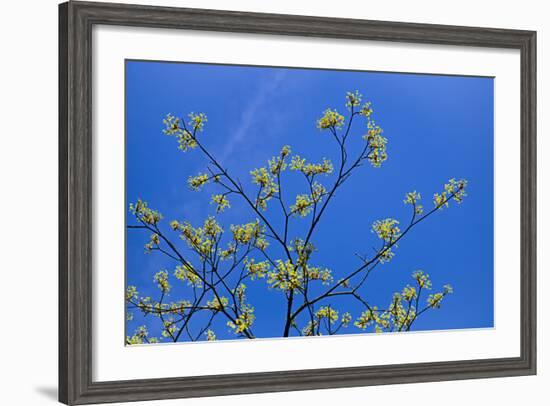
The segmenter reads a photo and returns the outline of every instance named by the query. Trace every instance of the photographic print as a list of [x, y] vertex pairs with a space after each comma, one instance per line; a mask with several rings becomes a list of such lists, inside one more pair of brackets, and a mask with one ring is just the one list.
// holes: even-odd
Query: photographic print
[[183, 342], [311, 337], [348, 334], [397, 333], [494, 327], [493, 213], [494, 78], [489, 77], [210, 64], [163, 61], [126, 60], [125, 67], [126, 154], [125, 158], [126, 274], [126, 345]]

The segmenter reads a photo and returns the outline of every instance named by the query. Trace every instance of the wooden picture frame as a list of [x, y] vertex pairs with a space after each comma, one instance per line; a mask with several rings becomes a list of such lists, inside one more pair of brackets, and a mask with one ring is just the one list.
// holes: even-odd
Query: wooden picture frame
[[[68, 404], [81, 404], [300, 390], [524, 375], [536, 374], [536, 32], [527, 31], [313, 17], [99, 3], [71, 2], [59, 5], [59, 401]], [[266, 34], [430, 44], [519, 49], [521, 56], [521, 335], [521, 355], [516, 358], [486, 359], [394, 365], [300, 370], [208, 376], [101, 382], [92, 381], [92, 226], [92, 76], [92, 28], [95, 24]]]

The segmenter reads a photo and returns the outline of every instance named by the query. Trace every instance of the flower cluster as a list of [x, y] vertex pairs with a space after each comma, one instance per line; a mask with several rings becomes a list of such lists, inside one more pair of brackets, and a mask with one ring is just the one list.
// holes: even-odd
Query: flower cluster
[[339, 312], [335, 310], [329, 306], [324, 306], [320, 308], [319, 308], [315, 314], [315, 315], [318, 319], [322, 319], [324, 318], [328, 320], [331, 323], [338, 321], [339, 317]]
[[386, 147], [387, 143], [387, 139], [381, 135], [383, 131], [381, 127], [377, 125], [373, 121], [369, 119], [368, 124], [368, 129], [367, 133], [363, 137], [367, 142], [369, 148], [369, 152], [367, 158], [373, 167], [380, 167], [383, 162], [387, 160], [387, 152]]
[[129, 285], [126, 290], [125, 299], [127, 301], [132, 301], [137, 299], [138, 297], [138, 292], [136, 286], [130, 285]]
[[416, 270], [418, 271], [413, 272], [412, 276], [420, 288], [429, 290], [432, 286], [431, 280], [429, 279], [429, 275], [420, 270]]
[[272, 288], [287, 291], [300, 287], [303, 279], [303, 275], [298, 270], [296, 266], [289, 260], [283, 261], [279, 259], [275, 262], [276, 268], [268, 272], [268, 278], [267, 283]]
[[379, 323], [380, 319], [378, 315], [378, 310], [376, 306], [369, 308], [365, 311], [361, 313], [361, 314], [357, 319], [354, 324], [357, 327], [364, 330], [369, 326], [374, 323]]
[[216, 340], [216, 336], [213, 330], [209, 329], [205, 332], [205, 334], [207, 341], [214, 341]]
[[204, 124], [208, 121], [207, 117], [204, 113], [200, 113], [196, 114], [192, 112], [188, 114], [189, 120], [188, 124], [193, 130], [194, 131], [202, 131], [204, 127]]
[[160, 238], [158, 234], [157, 233], [153, 233], [150, 237], [150, 241], [149, 242], [145, 244], [144, 249], [145, 247], [145, 252], [151, 252], [154, 248], [158, 248], [160, 244]]
[[467, 180], [463, 179], [457, 180], [452, 177], [444, 186], [444, 191], [440, 193], [434, 193], [434, 204], [436, 208], [449, 207], [449, 202], [451, 199], [455, 201], [459, 204], [462, 202], [467, 195], [465, 190], [467, 185]]
[[[411, 324], [414, 320], [416, 316], [415, 310], [412, 306], [410, 300], [404, 297], [400, 294], [396, 292], [393, 297], [392, 301], [390, 304], [386, 313], [390, 316], [385, 319], [391, 324], [392, 322], [395, 329], [399, 330], [405, 328]], [[386, 324], [385, 329], [389, 326]]]
[[158, 339], [153, 337], [148, 337], [149, 334], [146, 326], [138, 326], [135, 330], [132, 336], [126, 336], [126, 343], [129, 345], [135, 345], [147, 343], [158, 343]]
[[326, 109], [324, 112], [322, 117], [317, 120], [317, 128], [321, 129], [321, 130], [330, 128], [334, 130], [342, 127], [344, 123], [344, 117], [335, 110], [330, 109]]
[[186, 241], [189, 247], [200, 255], [202, 259], [209, 257], [214, 253], [216, 243], [219, 237], [223, 232], [222, 227], [217, 222], [215, 218], [211, 216], [205, 220], [202, 227], [193, 227], [190, 223], [186, 222], [180, 224], [178, 229], [181, 233], [180, 237], [185, 241]]
[[274, 176], [278, 176], [283, 171], [287, 168], [287, 164], [285, 161], [286, 158], [291, 152], [290, 146], [286, 145], [281, 148], [279, 156], [271, 158], [268, 162], [269, 172]]
[[198, 175], [194, 176], [189, 176], [188, 180], [187, 181], [188, 185], [193, 191], [197, 191], [201, 190], [202, 187], [209, 182], [210, 178], [207, 174], [199, 173]]
[[390, 261], [395, 255], [394, 250], [393, 252], [392, 247], [386, 247], [384, 248], [383, 248], [379, 255], [379, 259], [381, 263], [386, 263]]
[[237, 251], [237, 246], [235, 242], [229, 242], [226, 249], [220, 249], [219, 251], [220, 257], [223, 261], [233, 256]]
[[211, 300], [206, 303], [207, 307], [212, 310], [218, 312], [216, 311], [220, 311], [224, 310], [227, 305], [228, 305], [229, 301], [226, 297], [222, 296], [220, 297], [215, 297]]
[[252, 281], [257, 278], [264, 278], [267, 274], [270, 268], [270, 264], [267, 260], [259, 262], [255, 262], [255, 260], [246, 258], [245, 261], [245, 267], [251, 276]]
[[413, 191], [411, 192], [406, 193], [404, 203], [408, 204], [413, 206], [414, 214], [419, 215], [423, 213], [423, 207], [419, 202], [421, 198], [421, 194], [415, 191]]
[[296, 200], [294, 204], [290, 206], [291, 214], [299, 215], [303, 217], [307, 216], [312, 209], [312, 207], [315, 203], [308, 194], [301, 194], [296, 196]]
[[157, 225], [162, 218], [162, 216], [159, 212], [149, 208], [147, 202], [138, 199], [137, 204], [130, 203], [130, 211], [137, 219], [146, 224], [151, 225]]
[[302, 158], [298, 155], [294, 155], [291, 160], [291, 165], [289, 169], [302, 172], [306, 177], [310, 177], [322, 174], [327, 175], [333, 173], [333, 165], [331, 161], [325, 158], [324, 157], [322, 163], [306, 163], [305, 158]]
[[167, 293], [171, 290], [171, 286], [168, 280], [168, 271], [164, 270], [161, 271], [157, 272], [154, 276], [154, 282], [156, 282], [158, 287], [162, 292], [163, 293]]
[[389, 244], [393, 243], [400, 235], [399, 221], [391, 218], [389, 218], [382, 220], [377, 220], [373, 223], [372, 228], [372, 232], [376, 234], [382, 240]]
[[243, 332], [250, 328], [255, 320], [254, 309], [252, 306], [244, 304], [246, 305], [241, 306], [241, 313], [235, 320], [235, 322], [229, 321], [227, 323], [228, 327], [232, 328], [235, 335]]
[[236, 243], [244, 245], [252, 244], [258, 248], [263, 249], [267, 248], [268, 244], [264, 237], [264, 229], [265, 227], [261, 225], [257, 218], [256, 221], [243, 224], [239, 225], [231, 225], [231, 230], [233, 234], [233, 238]]
[[405, 300], [410, 301], [416, 298], [417, 297], [417, 293], [416, 288], [409, 285], [408, 285], [404, 287], [401, 293], [401, 295]]
[[[361, 105], [361, 100], [362, 102], [363, 95], [356, 90], [355, 92], [347, 92], [345, 99], [346, 99], [346, 106], [349, 111], [354, 111], [355, 108]], [[363, 116], [369, 118], [372, 113], [371, 102], [366, 102], [361, 107], [357, 113]]]
[[434, 294], [430, 294], [428, 298], [427, 297], [427, 302], [431, 308], [440, 308], [442, 299], [443, 299], [443, 294], [441, 293], [436, 293]]
[[212, 195], [212, 199], [211, 203], [216, 204], [216, 213], [219, 213], [223, 211], [227, 208], [231, 208], [229, 201], [226, 196], [226, 194], [214, 194], [216, 195]]
[[235, 334], [240, 334], [244, 332], [250, 328], [254, 322], [255, 318], [254, 311], [254, 307], [245, 302], [245, 294], [246, 286], [242, 283], [234, 290], [234, 294], [239, 305], [239, 313], [237, 317], [234, 321], [228, 321], [227, 326], [231, 328]]
[[197, 143], [196, 140], [190, 132], [186, 129], [181, 127], [181, 119], [176, 117], [169, 113], [162, 122], [166, 126], [163, 130], [164, 134], [175, 137], [178, 142], [178, 148], [185, 152], [189, 149], [193, 149], [197, 147]]
[[265, 167], [261, 167], [253, 170], [249, 173], [252, 175], [252, 182], [258, 185], [263, 188], [267, 188], [272, 182], [273, 184], [273, 179], [269, 172]]
[[312, 185], [311, 190], [312, 188], [311, 196], [312, 200], [316, 203], [319, 203], [324, 196], [327, 195], [327, 191], [325, 187], [321, 184], [315, 181]]
[[427, 299], [427, 303], [429, 307], [434, 308], [440, 308], [442, 302], [445, 296], [453, 293], [453, 289], [452, 286], [447, 284], [443, 286], [443, 292], [440, 292], [429, 295]]
[[346, 104], [345, 104], [348, 109], [348, 110], [352, 110], [353, 108], [358, 106], [361, 104], [362, 96], [357, 90], [354, 92], [347, 92], [346, 95]]
[[188, 285], [199, 288], [202, 287], [202, 281], [200, 277], [194, 269], [190, 265], [184, 264], [186, 265], [178, 265], [174, 272], [174, 276], [179, 280], [183, 281], [187, 281]]
[[297, 265], [302, 267], [306, 266], [309, 260], [312, 253], [316, 251], [316, 249], [312, 242], [308, 242], [306, 245], [305, 241], [300, 238], [295, 238], [292, 242], [289, 248], [291, 251], [295, 251], [298, 257], [296, 263]]
[[[305, 336], [322, 335], [321, 330], [322, 325], [324, 324], [326, 329], [329, 334], [334, 334], [341, 327], [347, 327], [353, 318], [350, 313], [346, 312], [342, 314], [341, 319], [339, 316], [339, 312], [330, 306], [323, 306], [314, 313], [313, 320], [308, 322], [302, 330], [302, 334]], [[334, 326], [338, 321], [340, 319], [340, 326]]]
[[267, 202], [277, 194], [279, 190], [278, 186], [271, 172], [265, 167], [261, 167], [249, 172], [252, 176], [252, 182], [260, 186], [260, 190], [256, 202], [256, 206], [261, 208], [263, 210], [267, 210]]
[[332, 272], [330, 269], [306, 265], [303, 269], [306, 269], [304, 273], [308, 280], [312, 281], [315, 280], [319, 280], [324, 285], [329, 285], [333, 280]]
[[302, 276], [301, 278], [310, 281], [321, 281], [322, 284], [327, 285], [333, 281], [332, 271], [329, 269], [309, 265], [309, 261], [312, 254], [316, 249], [314, 245], [310, 242], [306, 243], [301, 239], [297, 238], [292, 241], [290, 249], [291, 251], [295, 251], [297, 255], [296, 264], [297, 267]]
[[179, 330], [174, 319], [173, 318], [170, 318], [163, 320], [163, 327], [162, 336], [166, 338], [172, 338], [176, 335]]

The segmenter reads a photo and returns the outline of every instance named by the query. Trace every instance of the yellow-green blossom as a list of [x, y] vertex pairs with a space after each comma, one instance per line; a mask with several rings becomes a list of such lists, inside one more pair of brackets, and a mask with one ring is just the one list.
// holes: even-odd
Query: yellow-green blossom
[[369, 120], [368, 123], [368, 132], [363, 137], [367, 142], [370, 151], [367, 156], [367, 158], [373, 167], [380, 167], [383, 162], [387, 160], [387, 150], [386, 152], [387, 139], [381, 135], [383, 131], [382, 128], [375, 124], [373, 121]]
[[305, 158], [302, 158], [298, 155], [294, 155], [291, 159], [290, 169], [292, 170], [296, 170], [301, 171], [305, 164]]
[[385, 247], [380, 253], [380, 254], [379, 258], [381, 263], [386, 263], [390, 261], [395, 255], [395, 253], [393, 252], [391, 247]]
[[223, 296], [219, 297], [215, 297], [211, 300], [207, 302], [207, 307], [215, 311], [220, 311], [224, 309], [228, 304], [228, 302], [229, 302], [227, 298]]
[[291, 152], [291, 147], [288, 145], [284, 145], [281, 150], [280, 153], [281, 156], [284, 157], [288, 156]]
[[361, 314], [355, 322], [354, 325], [359, 328], [363, 330], [364, 330], [370, 325], [374, 322], [378, 320], [377, 307], [371, 307], [365, 311], [361, 313]]
[[451, 198], [459, 204], [462, 202], [467, 195], [465, 190], [468, 182], [464, 179], [457, 180], [452, 177], [444, 186], [444, 191], [440, 193], [435, 193], [433, 199], [435, 207], [438, 208], [449, 207], [449, 201]]
[[270, 269], [270, 265], [267, 260], [259, 262], [255, 262], [254, 258], [250, 259], [246, 258], [245, 261], [245, 267], [251, 275], [251, 279], [253, 280], [256, 278], [261, 278], [265, 277], [267, 273]]
[[256, 202], [256, 205], [265, 211], [267, 208], [267, 203], [278, 191], [278, 186], [274, 179], [272, 174], [265, 167], [261, 167], [254, 170], [249, 173], [252, 175], [252, 182], [260, 186], [260, 193]]
[[399, 221], [391, 218], [388, 218], [383, 220], [377, 220], [373, 223], [372, 227], [372, 231], [381, 239], [388, 243], [394, 242], [400, 235], [400, 228], [398, 227]]
[[138, 298], [138, 292], [136, 286], [130, 285], [129, 285], [126, 290], [126, 296], [125, 294], [126, 301], [129, 301], [134, 300]]
[[209, 329], [205, 332], [205, 333], [207, 341], [214, 341], [216, 340], [216, 336], [213, 330]]
[[147, 338], [149, 333], [148, 332], [147, 328], [143, 325], [136, 328], [133, 335], [131, 337], [129, 336], [126, 337], [126, 341], [128, 345], [133, 345], [142, 344], [148, 341]]
[[433, 308], [440, 308], [441, 304], [441, 302], [444, 296], [443, 293], [437, 293], [433, 294], [430, 294], [427, 300], [428, 305]]
[[191, 128], [195, 131], [202, 131], [204, 127], [204, 124], [208, 121], [207, 117], [204, 113], [200, 113], [196, 114], [192, 112], [188, 115], [190, 121], [188, 123]]
[[193, 149], [197, 147], [197, 142], [191, 133], [187, 130], [181, 127], [181, 119], [176, 117], [169, 113], [162, 122], [166, 126], [163, 130], [164, 134], [171, 136], [174, 136], [177, 140], [179, 145], [178, 148], [185, 152], [189, 149]]
[[267, 282], [270, 287], [284, 291], [295, 289], [301, 286], [301, 282], [303, 277], [294, 264], [289, 260], [284, 261], [280, 260], [275, 260], [276, 268], [269, 272], [268, 273], [268, 278]]
[[335, 110], [330, 109], [326, 109], [323, 115], [317, 122], [317, 127], [320, 129], [326, 129], [331, 128], [335, 129], [343, 127], [344, 122], [344, 117]]
[[423, 206], [419, 203], [421, 196], [417, 191], [411, 191], [413, 192], [408, 192], [405, 196], [404, 204], [409, 204], [413, 206], [416, 215], [422, 214], [423, 210]]
[[216, 195], [212, 195], [212, 203], [216, 204], [216, 212], [218, 213], [223, 211], [227, 208], [231, 208], [229, 201], [226, 196], [225, 194], [214, 194]]
[[443, 286], [444, 292], [446, 294], [451, 294], [453, 293], [453, 289], [451, 285], [449, 284], [447, 284]]
[[170, 290], [171, 286], [168, 280], [168, 271], [164, 270], [157, 272], [154, 276], [154, 282], [156, 282], [159, 289], [164, 293], [168, 293]]
[[309, 177], [322, 174], [327, 175], [333, 173], [333, 165], [331, 161], [325, 158], [324, 157], [322, 163], [306, 163], [305, 158], [302, 158], [298, 155], [294, 155], [291, 160], [290, 170], [301, 171], [305, 175]]
[[353, 108], [358, 106], [361, 104], [362, 96], [357, 90], [354, 92], [347, 92], [346, 97], [346, 104], [345, 104], [348, 109], [348, 110], [352, 110]]
[[346, 312], [342, 314], [341, 318], [341, 322], [344, 327], [347, 327], [352, 320], [352, 315], [348, 312]]
[[228, 244], [226, 249], [221, 249], [220, 252], [220, 256], [222, 260], [224, 260], [230, 258], [236, 251], [236, 244], [233, 242], [228, 243]]
[[290, 206], [291, 214], [297, 214], [304, 218], [311, 211], [314, 204], [315, 203], [308, 194], [301, 194], [296, 196], [296, 200], [294, 204]]
[[332, 272], [330, 269], [310, 266], [305, 265], [305, 274], [309, 280], [319, 280], [324, 285], [329, 285], [333, 280]]
[[223, 232], [223, 230], [214, 217], [210, 216], [205, 221], [202, 227], [195, 228], [187, 222], [180, 224], [181, 238], [185, 240], [188, 244], [188, 246], [198, 253], [204, 258], [211, 256], [215, 249], [215, 245], [218, 238]]
[[418, 271], [413, 272], [412, 276], [416, 281], [419, 287], [423, 289], [431, 289], [432, 285], [432, 283], [430, 279], [429, 278], [429, 274], [425, 273], [420, 270], [416, 270]]
[[254, 309], [251, 305], [242, 305], [241, 308], [241, 313], [235, 320], [235, 322], [229, 321], [227, 322], [227, 326], [231, 328], [236, 335], [242, 333], [252, 326], [255, 320]]
[[371, 107], [371, 102], [365, 102], [359, 111], [359, 114], [363, 116], [368, 118], [372, 115], [373, 111]]
[[416, 288], [413, 287], [409, 285], [408, 285], [404, 287], [402, 292], [401, 295], [405, 300], [409, 301], [416, 298], [417, 296]]
[[284, 159], [290, 154], [291, 150], [289, 146], [284, 145], [281, 150], [279, 156], [271, 158], [268, 162], [269, 170], [272, 175], [276, 176], [286, 169], [287, 165]]
[[182, 281], [186, 281], [190, 285], [198, 288], [202, 287], [202, 281], [200, 277], [194, 269], [189, 265], [183, 264], [185, 265], [178, 265], [174, 272], [174, 276], [178, 279]]
[[327, 194], [327, 191], [325, 187], [321, 184], [317, 182], [314, 182], [312, 186], [312, 192], [311, 196], [313, 201], [317, 203], [319, 203], [323, 197]]
[[261, 167], [253, 170], [249, 173], [252, 175], [252, 182], [262, 187], [267, 187], [272, 181], [273, 183], [273, 179], [268, 171], [265, 167]]
[[187, 181], [187, 182], [189, 186], [192, 190], [197, 191], [201, 189], [204, 185], [208, 183], [210, 179], [208, 175], [207, 174], [199, 173], [198, 175], [194, 176], [190, 176]]
[[147, 243], [144, 245], [146, 252], [149, 252], [160, 245], [160, 238], [158, 234], [155, 233], [150, 236], [150, 241]]
[[147, 224], [152, 225], [157, 225], [162, 218], [162, 215], [157, 211], [153, 210], [149, 208], [147, 202], [138, 199], [137, 203], [133, 204], [132, 202], [130, 205], [130, 212], [135, 215], [138, 219]]
[[328, 306], [324, 306], [320, 308], [319, 308], [315, 314], [315, 316], [319, 319], [326, 318], [329, 323], [333, 323], [337, 321], [339, 319], [339, 315], [338, 311], [337, 311], [332, 308]]
[[175, 321], [172, 317], [168, 319], [163, 321], [163, 327], [162, 336], [166, 338], [171, 337], [169, 338], [173, 338], [175, 335], [179, 330], [179, 329], [176, 325]]
[[259, 222], [259, 220], [255, 220], [257, 221], [239, 225], [231, 225], [231, 230], [233, 234], [233, 238], [237, 243], [245, 245], [250, 243], [263, 236], [264, 228]]

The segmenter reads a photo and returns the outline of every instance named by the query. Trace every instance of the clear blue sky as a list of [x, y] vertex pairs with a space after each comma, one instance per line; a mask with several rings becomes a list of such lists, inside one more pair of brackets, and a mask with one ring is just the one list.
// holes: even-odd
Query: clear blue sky
[[[378, 240], [370, 231], [373, 220], [392, 217], [406, 223], [411, 211], [402, 201], [406, 192], [416, 190], [422, 194], [425, 207], [432, 207], [432, 197], [449, 178], [467, 178], [468, 196], [462, 205], [439, 212], [416, 227], [401, 242], [392, 261], [376, 269], [363, 291], [370, 303], [386, 308], [393, 292], [412, 282], [410, 275], [417, 268], [429, 273], [436, 289], [447, 283], [453, 285], [455, 293], [447, 298], [441, 309], [429, 312], [415, 322], [413, 330], [493, 327], [493, 100], [494, 84], [491, 78], [299, 69], [126, 61], [126, 203], [142, 198], [168, 219], [188, 220], [197, 226], [216, 209], [209, 202], [213, 189], [207, 187], [201, 192], [191, 192], [186, 185], [187, 177], [205, 170], [205, 161], [197, 150], [182, 154], [173, 138], [162, 135], [162, 119], [168, 112], [183, 117], [190, 111], [207, 113], [209, 119], [201, 138], [213, 154], [251, 190], [249, 170], [263, 165], [287, 143], [294, 152], [314, 161], [326, 157], [339, 162], [334, 140], [316, 128], [316, 120], [328, 106], [345, 113], [344, 98], [347, 91], [358, 90], [373, 103], [374, 117], [388, 139], [388, 160], [378, 169], [366, 164], [356, 172], [338, 193], [329, 207], [313, 241], [319, 250], [312, 262], [332, 269], [336, 279], [359, 262], [353, 253], [371, 253]], [[150, 234], [140, 230], [127, 230], [127, 282], [138, 287], [141, 294], [158, 298], [158, 290], [152, 280], [154, 273], [164, 268], [172, 272], [176, 263], [158, 254], [144, 255], [143, 246]], [[249, 283], [249, 300], [255, 306], [257, 318], [252, 330], [259, 337], [281, 336], [285, 300], [280, 292], [268, 290], [262, 280]], [[232, 209], [218, 216], [223, 225], [250, 221], [257, 217], [232, 198]], [[144, 318], [137, 311], [133, 320], [127, 324], [129, 334], [137, 326], [146, 324], [153, 335], [159, 335], [158, 319], [151, 316]], [[358, 317], [361, 309], [355, 302], [335, 300], [329, 303]], [[218, 338], [234, 338], [220, 317], [214, 328]], [[298, 178], [290, 177], [287, 188], [295, 193], [303, 189]], [[184, 289], [174, 279], [171, 299], [180, 300]], [[359, 126], [352, 136], [357, 140], [350, 149], [356, 152], [365, 129]], [[298, 236], [305, 219], [295, 219], [293, 236]], [[351, 325], [345, 332], [362, 332]], [[267, 215], [276, 219], [276, 210], [269, 210]], [[134, 225], [135, 221], [128, 212], [127, 222]]]

